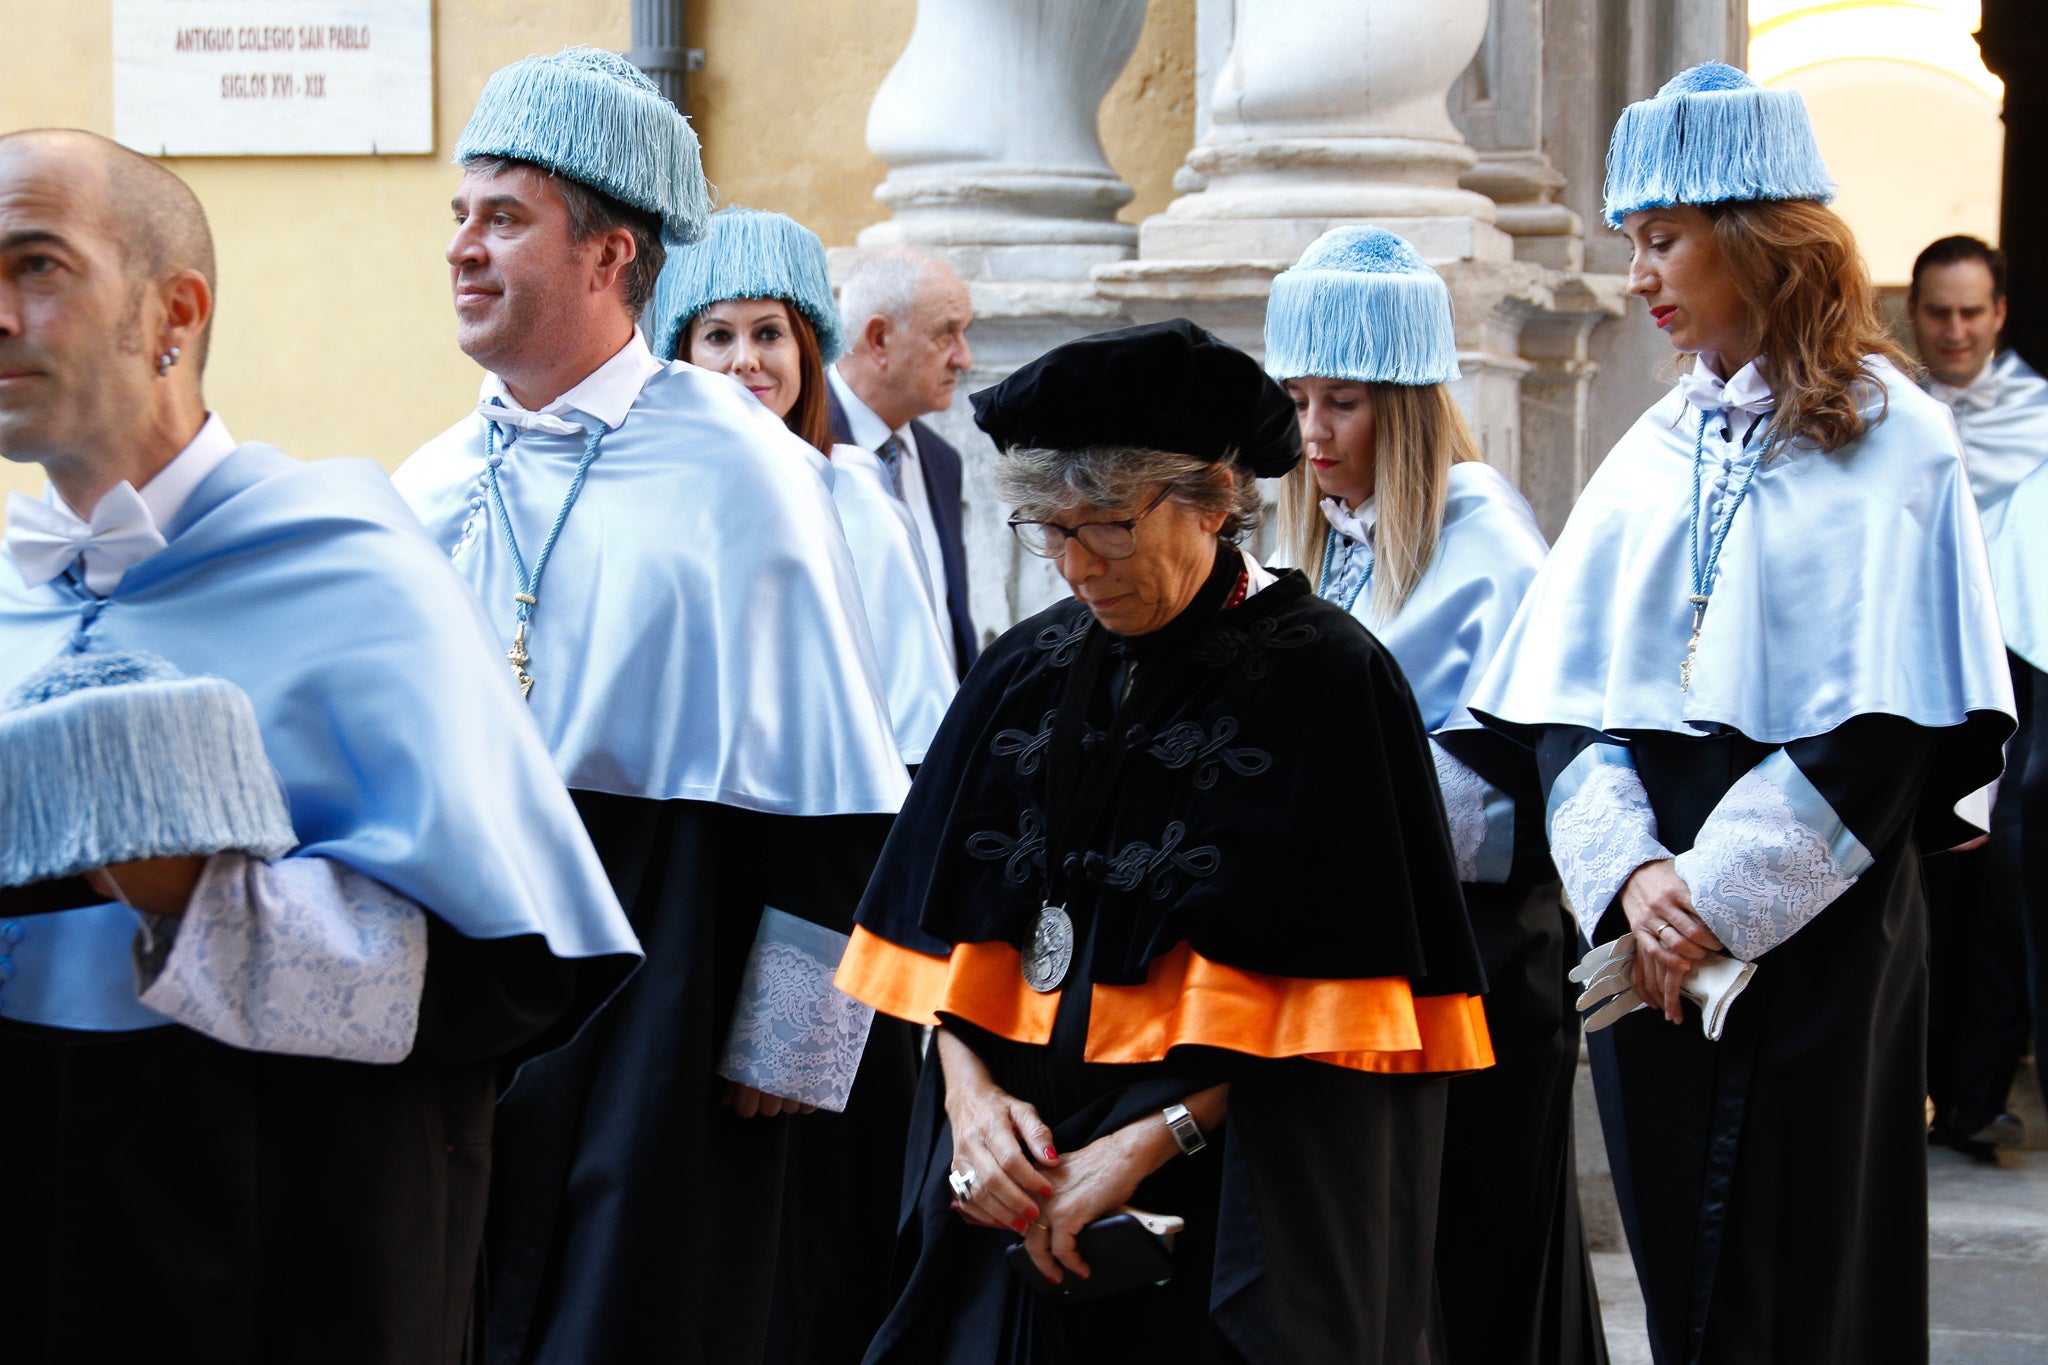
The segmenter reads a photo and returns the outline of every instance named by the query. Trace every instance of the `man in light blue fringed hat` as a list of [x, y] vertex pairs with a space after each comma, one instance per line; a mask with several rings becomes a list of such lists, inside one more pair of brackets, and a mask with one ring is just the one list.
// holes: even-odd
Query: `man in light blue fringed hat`
[[[907, 787], [854, 567], [819, 455], [729, 377], [656, 357], [639, 327], [667, 249], [701, 234], [709, 197], [688, 123], [622, 58], [578, 47], [515, 63], [491, 77], [460, 140], [455, 235], [447, 250], [460, 346], [486, 370], [478, 407], [416, 453], [395, 476], [400, 490], [483, 603], [515, 680], [650, 953], [647, 965], [571, 1050], [526, 1076], [501, 1107], [488, 1255], [493, 1274], [487, 1345], [492, 1360], [598, 1365], [683, 1356], [743, 1364], [764, 1359], [776, 1331], [793, 1359], [860, 1337], [869, 1304], [849, 1304], [816, 1271], [888, 1245], [889, 1211], [861, 1242], [846, 1230], [854, 1205], [841, 1197], [849, 1089], [857, 1072], [870, 1111], [907, 1107], [913, 1051], [867, 1042], [870, 1017], [830, 985], [849, 915]], [[757, 1044], [743, 1066], [727, 1056], [728, 1037]], [[804, 1201], [804, 1217], [787, 1218], [783, 1199]]]
[[[1299, 413], [1305, 460], [1281, 481], [1279, 529], [1285, 557], [1302, 568], [1319, 595], [1349, 610], [1397, 659], [1428, 732], [1461, 880], [1490, 988], [1484, 1004], [1497, 1064], [1450, 1082], [1435, 1249], [1446, 1357], [1452, 1361], [1543, 1360], [1574, 1363], [1599, 1359], [1599, 1309], [1586, 1261], [1569, 1129], [1579, 1033], [1568, 1027], [1573, 930], [1546, 854], [1533, 758], [1526, 749], [1484, 729], [1466, 706], [1543, 564], [1547, 547], [1522, 492], [1486, 462], [1447, 385], [1460, 377], [1449, 287], [1407, 240], [1380, 227], [1342, 226], [1327, 232], [1273, 282], [1266, 318], [1266, 369], [1285, 386]], [[1501, 1209], [1524, 1209], [1532, 1216], [1504, 1224]]]
[[42, 499], [10, 495], [0, 577], [0, 1074], [7, 1086], [0, 1156], [10, 1187], [0, 1278], [13, 1288], [5, 1352], [11, 1361], [145, 1360], [204, 1353], [226, 1365], [342, 1359], [375, 1365], [453, 1365], [462, 1358], [483, 1215], [494, 1095], [514, 1064], [568, 1040], [633, 968], [635, 939], [470, 594], [374, 464], [353, 459], [300, 464], [270, 446], [237, 442], [202, 397], [215, 271], [210, 228], [189, 188], [154, 162], [89, 133], [40, 131], [0, 137], [0, 241], [33, 243], [0, 255], [7, 290], [1, 316], [0, 456], [41, 466], [50, 483]]

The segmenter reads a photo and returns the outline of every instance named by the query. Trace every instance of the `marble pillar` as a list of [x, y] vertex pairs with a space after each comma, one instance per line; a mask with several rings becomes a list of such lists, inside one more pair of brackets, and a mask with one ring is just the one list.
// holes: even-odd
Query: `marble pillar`
[[1107, 162], [1098, 133], [1099, 106], [1132, 54], [1144, 23], [1145, 0], [919, 0], [911, 39], [873, 98], [867, 128], [868, 147], [891, 169], [875, 195], [892, 215], [860, 233], [857, 246], [832, 251], [834, 273], [841, 279], [863, 251], [902, 244], [947, 258], [968, 283], [977, 319], [968, 334], [976, 365], [959, 386], [952, 410], [925, 418], [963, 453], [964, 541], [972, 590], [970, 611], [985, 637], [1042, 608], [1066, 592], [1049, 565], [1020, 551], [993, 486], [993, 447], [972, 423], [968, 393], [997, 381], [1054, 345], [1129, 321], [1120, 305], [1098, 294], [1091, 271], [1132, 256], [1138, 231], [1115, 216], [1134, 194]]

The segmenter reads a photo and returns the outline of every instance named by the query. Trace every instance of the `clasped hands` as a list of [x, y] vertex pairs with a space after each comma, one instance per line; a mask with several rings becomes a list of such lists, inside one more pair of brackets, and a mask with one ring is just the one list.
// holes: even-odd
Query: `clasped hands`
[[[1711, 954], [1726, 952], [1724, 945], [1697, 915], [1688, 886], [1676, 871], [1673, 859], [1661, 859], [1640, 865], [1624, 885], [1619, 898], [1630, 929], [1630, 951], [1626, 956], [1629, 988], [1637, 1000], [1659, 1010], [1673, 1024], [1682, 1023], [1681, 995], [1687, 976]], [[1621, 953], [1606, 958], [1607, 965], [1589, 977], [1597, 985], [1618, 986]], [[1597, 1015], [1589, 1027], [1599, 1027], [1633, 1006], [1616, 990], [1611, 1004]], [[1597, 991], [1589, 988], [1587, 997], [1594, 997]], [[1575, 973], [1574, 980], [1589, 980]]]
[[1072, 1152], [1058, 1153], [1052, 1132], [1032, 1106], [1000, 1089], [966, 1044], [941, 1029], [934, 1039], [946, 1077], [946, 1106], [953, 1137], [952, 1170], [958, 1178], [973, 1172], [965, 1194], [953, 1200], [953, 1208], [970, 1224], [1022, 1233], [1028, 1256], [1048, 1281], [1058, 1285], [1069, 1271], [1086, 1279], [1091, 1270], [1078, 1252], [1076, 1238], [1084, 1228], [1129, 1202], [1142, 1181], [1179, 1152], [1170, 1132], [1156, 1116], [1148, 1116]]

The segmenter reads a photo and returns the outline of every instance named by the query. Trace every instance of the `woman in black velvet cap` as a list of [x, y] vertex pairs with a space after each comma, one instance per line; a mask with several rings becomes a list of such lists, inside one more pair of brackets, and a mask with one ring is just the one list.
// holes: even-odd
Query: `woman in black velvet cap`
[[[1275, 576], [1235, 545], [1260, 515], [1255, 477], [1281, 474], [1300, 458], [1293, 404], [1251, 359], [1183, 320], [1089, 337], [1055, 350], [974, 399], [978, 421], [1003, 450], [997, 475], [1024, 547], [1055, 560], [1075, 597], [1021, 623], [982, 655], [934, 742], [864, 900], [838, 984], [883, 1012], [938, 1026], [913, 1131], [895, 1307], [867, 1355], [871, 1362], [1311, 1361], [1408, 1362], [1425, 1357], [1445, 1074], [1490, 1064], [1478, 967], [1424, 731], [1399, 670], [1366, 631], [1292, 572]], [[1082, 1231], [1128, 1206], [1184, 1221], [1168, 1252], [1129, 1225]]]

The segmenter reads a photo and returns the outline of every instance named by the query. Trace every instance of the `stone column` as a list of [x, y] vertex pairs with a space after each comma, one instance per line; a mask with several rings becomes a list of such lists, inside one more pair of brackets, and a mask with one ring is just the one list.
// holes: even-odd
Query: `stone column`
[[1145, 0], [919, 0], [913, 36], [875, 95], [868, 120], [867, 145], [891, 169], [875, 196], [893, 215], [861, 232], [858, 247], [832, 251], [835, 275], [842, 277], [863, 250], [900, 244], [922, 247], [948, 259], [968, 282], [977, 316], [969, 337], [977, 363], [959, 387], [952, 411], [927, 418], [963, 455], [964, 535], [972, 594], [970, 611], [985, 636], [1041, 608], [1066, 592], [1048, 564], [1021, 552], [1009, 531], [992, 480], [993, 447], [973, 424], [967, 396], [1058, 343], [1129, 321], [1118, 304], [1097, 295], [1091, 270], [1132, 256], [1138, 231], [1115, 216], [1134, 194], [1107, 163], [1098, 134], [1098, 108], [1135, 49], [1144, 22]]

